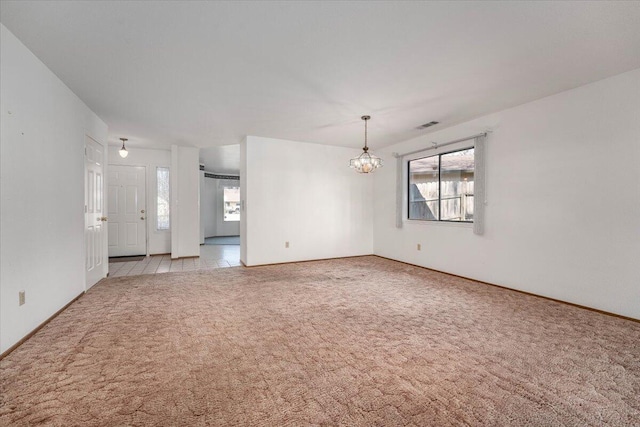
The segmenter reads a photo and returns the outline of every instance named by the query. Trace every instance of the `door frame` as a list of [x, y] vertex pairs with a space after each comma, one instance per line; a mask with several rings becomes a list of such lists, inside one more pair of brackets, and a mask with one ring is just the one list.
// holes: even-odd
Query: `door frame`
[[[135, 164], [123, 163], [109, 163], [109, 168], [115, 166], [140, 167], [144, 168], [145, 186], [145, 223], [145, 256], [148, 257], [150, 256], [149, 247], [150, 225], [149, 216], [150, 212], [149, 205], [150, 200], [149, 199], [150, 195], [149, 180], [148, 172], [149, 173], [148, 165], [133, 163]], [[109, 177], [108, 174], [105, 180], [106, 190], [108, 192], [108, 187]], [[107, 253], [108, 251], [108, 235], [107, 237]], [[108, 199], [108, 193], [106, 193], [105, 199]], [[108, 258], [108, 252], [107, 255]]]
[[[86, 211], [87, 201], [86, 197], [87, 193], [86, 162], [86, 150], [85, 142], [86, 138], [90, 138], [98, 144], [102, 146], [102, 160], [103, 172], [102, 186], [103, 196], [102, 200], [103, 216], [108, 208], [106, 193], [107, 189], [108, 159], [108, 144], [101, 142], [93, 135], [85, 130], [83, 133], [83, 141], [82, 152], [84, 192], [83, 215], [83, 247], [84, 283], [84, 292], [88, 291], [90, 288], [96, 284], [88, 285], [88, 278], [86, 268], [87, 250], [88, 252], [87, 241], [85, 234], [88, 225]], [[108, 220], [102, 223], [103, 231], [103, 247], [102, 278], [108, 277]]]

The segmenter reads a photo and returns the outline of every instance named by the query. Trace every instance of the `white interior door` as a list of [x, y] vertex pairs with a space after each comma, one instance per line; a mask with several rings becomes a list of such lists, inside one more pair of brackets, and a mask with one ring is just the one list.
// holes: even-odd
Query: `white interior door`
[[108, 219], [109, 223], [108, 240], [108, 249], [109, 257], [125, 256], [146, 255], [146, 215], [145, 181], [146, 171], [144, 166], [134, 166], [110, 165], [108, 179]]
[[103, 194], [104, 190], [103, 171], [104, 151], [102, 145], [88, 136], [85, 136], [85, 248], [86, 290], [91, 287], [106, 275], [105, 266], [108, 261], [104, 248], [104, 241], [105, 231], [104, 222], [107, 218], [103, 216]]

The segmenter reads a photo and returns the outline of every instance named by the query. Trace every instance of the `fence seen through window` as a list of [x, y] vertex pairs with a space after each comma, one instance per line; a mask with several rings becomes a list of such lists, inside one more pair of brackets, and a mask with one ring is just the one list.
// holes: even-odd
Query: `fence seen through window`
[[408, 218], [414, 220], [473, 222], [474, 192], [474, 148], [469, 148], [461, 150], [418, 159], [409, 161]]

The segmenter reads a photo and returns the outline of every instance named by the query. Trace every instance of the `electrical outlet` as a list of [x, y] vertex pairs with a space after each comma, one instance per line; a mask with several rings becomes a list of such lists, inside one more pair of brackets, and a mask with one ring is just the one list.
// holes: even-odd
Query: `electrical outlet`
[[19, 291], [19, 306], [24, 305], [25, 303], [25, 291]]
[[418, 243], [417, 246], [417, 250], [420, 251], [421, 249], [421, 244]]
[[285, 248], [289, 248], [290, 245], [288, 241], [286, 241], [285, 244]]

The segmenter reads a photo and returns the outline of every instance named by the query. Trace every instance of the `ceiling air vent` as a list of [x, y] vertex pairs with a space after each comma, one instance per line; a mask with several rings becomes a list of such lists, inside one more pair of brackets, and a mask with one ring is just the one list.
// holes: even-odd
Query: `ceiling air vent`
[[439, 124], [440, 123], [436, 121], [432, 121], [425, 124], [421, 125], [416, 129], [424, 129], [433, 126], [437, 124]]

